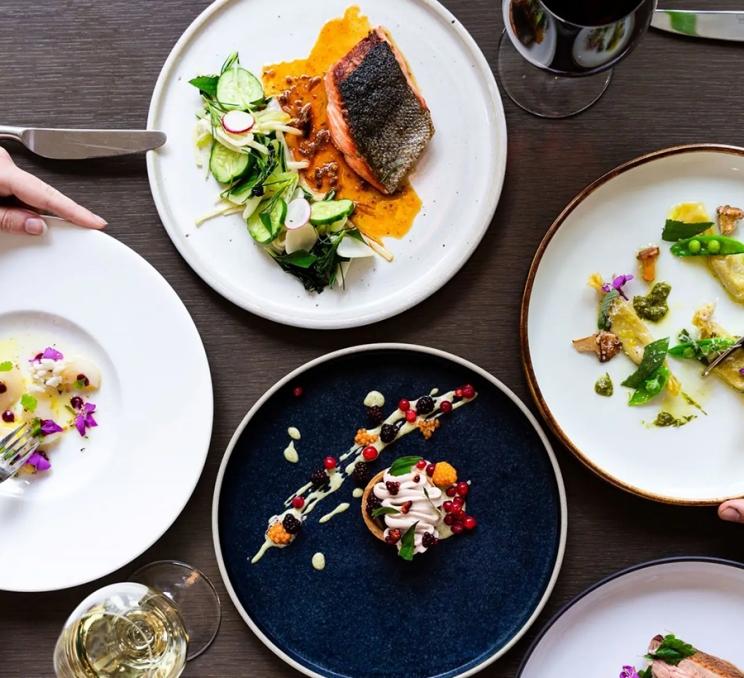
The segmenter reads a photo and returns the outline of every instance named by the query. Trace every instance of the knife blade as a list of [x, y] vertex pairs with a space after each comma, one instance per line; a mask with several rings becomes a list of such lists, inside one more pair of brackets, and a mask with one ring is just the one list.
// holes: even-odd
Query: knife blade
[[41, 128], [0, 127], [0, 139], [4, 138], [13, 139], [20, 142], [31, 151], [43, 157], [53, 159], [68, 159], [73, 160], [116, 156], [142, 152], [154, 149], [163, 145], [167, 138], [164, 133], [157, 131], [135, 130], [88, 130]]
[[699, 11], [691, 10], [678, 10], [664, 9], [655, 11], [651, 24], [654, 28], [680, 35], [710, 39], [744, 42], [744, 11], [704, 10]]

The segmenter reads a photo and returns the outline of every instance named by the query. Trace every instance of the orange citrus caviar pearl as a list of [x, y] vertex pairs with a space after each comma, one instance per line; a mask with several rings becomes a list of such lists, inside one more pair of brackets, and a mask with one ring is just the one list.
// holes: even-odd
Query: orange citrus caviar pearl
[[277, 521], [270, 526], [267, 532], [268, 538], [275, 544], [289, 544], [292, 540], [292, 535], [287, 532], [283, 526], [282, 523]]
[[432, 482], [438, 487], [445, 488], [457, 482], [457, 471], [452, 465], [447, 462], [438, 462], [436, 464], [434, 472], [432, 476]]

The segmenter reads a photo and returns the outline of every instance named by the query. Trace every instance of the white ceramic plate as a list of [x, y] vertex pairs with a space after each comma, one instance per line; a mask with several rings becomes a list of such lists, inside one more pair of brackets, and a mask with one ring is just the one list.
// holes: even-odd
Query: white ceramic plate
[[[676, 430], [650, 426], [664, 401], [660, 398], [643, 407], [630, 408], [625, 403], [629, 392], [619, 383], [636, 369], [624, 355], [601, 366], [591, 355], [576, 353], [570, 340], [592, 334], [596, 327], [596, 293], [586, 284], [590, 273], [599, 272], [606, 278], [616, 273], [637, 273], [636, 251], [651, 242], [659, 243], [662, 253], [658, 261], [657, 280], [671, 283], [670, 311], [660, 324], [648, 323], [655, 338], [669, 337], [674, 344], [681, 328], [691, 329], [692, 313], [705, 303], [717, 302], [716, 318], [734, 333], [744, 333], [744, 307], [732, 301], [705, 267], [669, 254], [669, 243], [661, 243], [661, 231], [669, 208], [680, 202], [703, 201], [711, 214], [720, 204], [744, 205], [744, 149], [717, 146], [697, 146], [669, 149], [639, 158], [610, 172], [579, 194], [557, 219], [542, 242], [530, 270], [522, 308], [523, 355], [529, 382], [538, 404], [553, 430], [579, 458], [602, 477], [627, 490], [656, 500], [682, 504], [716, 504], [726, 498], [744, 495], [744, 459], [741, 442], [744, 431], [741, 396], [713, 377], [703, 381], [696, 363], [671, 359], [670, 366], [686, 390], [709, 413]], [[616, 394], [610, 399], [597, 396], [593, 389], [596, 379], [607, 370], [613, 379]], [[637, 279], [627, 287], [630, 294], [646, 294], [646, 285]]]
[[155, 542], [177, 518], [197, 483], [205, 461], [211, 434], [213, 405], [209, 368], [201, 339], [185, 307], [165, 280], [139, 255], [103, 233], [57, 225], [42, 238], [4, 236], [0, 241], [0, 287], [6, 296], [0, 312], [0, 340], [14, 340], [22, 352], [55, 343], [62, 350], [89, 356], [102, 369], [102, 388], [89, 396], [97, 405], [98, 427], [89, 431], [89, 439], [83, 441], [74, 430], [67, 433], [51, 454], [53, 467], [49, 473], [8, 480], [0, 486], [0, 590], [41, 591], [71, 587], [99, 578], [130, 562]]
[[457, 20], [435, 0], [365, 0], [358, 3], [374, 25], [381, 24], [389, 28], [409, 62], [430, 107], [437, 133], [417, 168], [413, 183], [424, 205], [405, 239], [385, 241], [397, 259], [391, 265], [379, 258], [355, 262], [345, 290], [327, 290], [319, 295], [305, 292], [297, 280], [282, 271], [252, 241], [239, 215], [214, 220], [197, 229], [193, 220], [214, 208], [219, 186], [194, 164], [193, 140], [194, 115], [200, 105], [198, 93], [187, 81], [195, 75], [218, 70], [226, 55], [239, 49], [242, 63], [257, 74], [265, 64], [307, 56], [324, 23], [341, 15], [354, 0], [323, 0], [311, 3], [292, 0], [217, 0], [198, 17], [179, 40], [164, 65], [153, 95], [147, 126], [167, 132], [169, 144], [148, 156], [149, 183], [163, 224], [182, 256], [209, 285], [234, 303], [254, 313], [284, 324], [323, 329], [360, 326], [398, 314], [430, 296], [461, 268], [481, 240], [493, 216], [502, 187], [506, 161], [506, 131], [504, 113], [493, 74], [477, 45]]
[[542, 632], [530, 650], [518, 674], [518, 678], [563, 678], [576, 675], [611, 677], [619, 675], [623, 665], [645, 666], [643, 657], [650, 640], [657, 634], [671, 633], [702, 650], [744, 668], [744, 645], [741, 641], [740, 626], [744, 600], [744, 568], [741, 564], [705, 559], [680, 559], [644, 564], [612, 576], [586, 591], [559, 613]]

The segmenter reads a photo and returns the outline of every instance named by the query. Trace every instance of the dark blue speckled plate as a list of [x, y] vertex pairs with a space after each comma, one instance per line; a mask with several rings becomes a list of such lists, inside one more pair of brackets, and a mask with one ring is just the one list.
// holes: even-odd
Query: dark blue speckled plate
[[[507, 651], [531, 625], [551, 592], [562, 561], [566, 529], [565, 497], [560, 471], [548, 441], [532, 415], [510, 391], [488, 373], [462, 359], [432, 349], [396, 344], [380, 344], [346, 349], [311, 362], [279, 381], [248, 413], [228, 447], [216, 483], [213, 508], [214, 542], [222, 576], [238, 611], [261, 640], [281, 658], [305, 674], [314, 676], [385, 677], [465, 676], [475, 672]], [[352, 498], [352, 478], [311, 513], [300, 536], [286, 549], [272, 549], [254, 566], [249, 561], [263, 543], [267, 519], [282, 510], [282, 501], [299, 488], [327, 454], [338, 455], [349, 448], [356, 430], [368, 422], [362, 401], [369, 390], [380, 390], [387, 398], [386, 415], [403, 396], [413, 399], [437, 387], [444, 392], [465, 383], [475, 384], [479, 398], [442, 419], [442, 426], [428, 442], [415, 431], [386, 449], [376, 465], [380, 471], [399, 456], [414, 454], [454, 463], [463, 477], [473, 480], [467, 508], [480, 522], [472, 533], [448, 539], [408, 564], [369, 533], [362, 520], [359, 499]], [[299, 464], [289, 464], [283, 457], [290, 425], [300, 429]], [[317, 519], [343, 501], [351, 502], [351, 508], [323, 525]], [[315, 552], [325, 553], [326, 568], [317, 572], [310, 564]], [[293, 386], [303, 386], [302, 398], [293, 397]]]

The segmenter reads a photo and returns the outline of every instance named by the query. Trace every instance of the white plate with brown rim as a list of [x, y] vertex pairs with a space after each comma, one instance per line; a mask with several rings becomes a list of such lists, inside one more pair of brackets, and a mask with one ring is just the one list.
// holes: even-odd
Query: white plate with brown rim
[[[667, 401], [661, 398], [639, 408], [626, 405], [629, 391], [619, 385], [636, 368], [623, 354], [602, 365], [590, 354], [578, 354], [570, 341], [596, 332], [597, 298], [586, 280], [596, 271], [606, 279], [615, 274], [633, 273], [637, 278], [626, 287], [629, 295], [646, 294], [648, 287], [638, 279], [636, 252], [651, 242], [661, 245], [656, 280], [670, 282], [669, 314], [658, 324], [648, 323], [654, 338], [669, 337], [673, 345], [681, 329], [692, 329], [692, 313], [706, 303], [716, 303], [716, 319], [734, 334], [744, 333], [744, 308], [732, 300], [705, 266], [672, 256], [660, 235], [669, 209], [677, 203], [703, 201], [711, 215], [722, 204], [744, 205], [744, 148], [716, 145], [695, 145], [665, 149], [637, 158], [611, 171], [580, 192], [559, 215], [546, 234], [532, 262], [522, 302], [521, 327], [523, 360], [528, 382], [539, 409], [557, 436], [581, 461], [606, 480], [627, 491], [661, 502], [705, 506], [744, 494], [744, 458], [741, 443], [744, 426], [742, 396], [712, 376], [703, 381], [698, 363], [676, 360], [669, 364], [685, 390], [708, 414], [692, 409], [697, 418], [681, 428], [661, 428], [652, 423]], [[595, 395], [594, 382], [607, 371], [616, 387], [612, 398]]]

